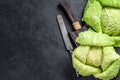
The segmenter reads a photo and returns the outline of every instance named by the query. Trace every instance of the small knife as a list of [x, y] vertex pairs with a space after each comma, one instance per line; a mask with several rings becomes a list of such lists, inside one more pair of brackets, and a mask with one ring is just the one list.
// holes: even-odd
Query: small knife
[[[66, 48], [72, 55], [73, 49], [73, 47], [68, 34], [66, 27], [64, 23], [63, 18], [60, 14], [59, 16], [58, 14], [57, 19], [60, 29], [60, 31], [61, 31], [64, 42]], [[79, 77], [78, 73], [76, 72], [77, 77]]]
[[66, 48], [71, 54], [73, 50], [73, 47], [71, 41], [70, 41], [68, 33], [65, 25], [63, 19], [61, 15], [58, 15], [57, 18], [60, 29], [60, 31], [61, 31], [64, 42]]

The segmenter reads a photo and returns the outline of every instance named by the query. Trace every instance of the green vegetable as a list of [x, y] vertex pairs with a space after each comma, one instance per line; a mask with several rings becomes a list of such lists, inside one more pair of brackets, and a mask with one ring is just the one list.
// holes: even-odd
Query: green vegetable
[[102, 11], [102, 7], [98, 1], [94, 0], [88, 0], [87, 6], [86, 6], [83, 18], [82, 17], [82, 21], [84, 21], [89, 25], [96, 31], [98, 32], [102, 31], [101, 26], [101, 21], [100, 23], [101, 20], [100, 19]]
[[100, 67], [102, 60], [102, 48], [100, 47], [91, 47], [88, 55], [86, 64], [87, 64], [94, 67]]
[[103, 6], [113, 7], [120, 8], [120, 0], [98, 0], [102, 5]]
[[110, 46], [115, 44], [115, 42], [114, 38], [111, 37], [105, 34], [99, 33], [89, 31], [86, 31], [79, 33], [79, 35], [76, 40], [76, 42], [80, 43], [81, 45], [94, 46]]
[[74, 55], [73, 53], [72, 58], [73, 66], [80, 75], [85, 76], [89, 76], [96, 73], [100, 73], [101, 70], [99, 68], [95, 68], [91, 66], [87, 65], [84, 64], [77, 59]]
[[120, 47], [120, 36], [116, 36], [112, 37], [115, 41], [116, 43], [112, 46], [116, 47]]
[[103, 50], [103, 60], [101, 66], [104, 72], [116, 59], [120, 58], [120, 57], [115, 51], [113, 47], [104, 47]]
[[120, 35], [120, 9], [110, 8], [104, 8], [102, 14], [101, 19], [101, 23], [103, 32], [109, 35]]
[[94, 74], [95, 77], [100, 79], [107, 80], [114, 79], [112, 78], [116, 77], [119, 71], [120, 65], [120, 57], [119, 59], [114, 62], [114, 63], [109, 66], [111, 67], [108, 67], [108, 69], [101, 73]]
[[73, 53], [77, 59], [78, 59], [83, 63], [85, 64], [87, 57], [87, 56], [89, 52], [90, 46], [80, 46], [76, 48]]
[[88, 0], [88, 2], [85, 8], [84, 13], [82, 20], [83, 21], [85, 21], [90, 27], [91, 28], [87, 31], [86, 31], [79, 33], [79, 35], [76, 40], [80, 45], [82, 45], [75, 49], [72, 55], [72, 58], [73, 66], [80, 75], [84, 76], [88, 76], [92, 75], [96, 78], [104, 80], [110, 80], [117, 76], [118, 73], [120, 68], [120, 55], [117, 54], [113, 47], [120, 47], [120, 0]]
[[[80, 75], [84, 76], [88, 76], [93, 75], [97, 78], [105, 80], [109, 80], [112, 79], [117, 76], [120, 66], [120, 56], [117, 54], [112, 46], [110, 47], [103, 47], [103, 52], [101, 47], [95, 47], [83, 46], [79, 46], [79, 47], [75, 49], [72, 55], [72, 58], [73, 66]], [[83, 55], [86, 57], [82, 58], [82, 56]], [[83, 51], [86, 50], [88, 51]]]

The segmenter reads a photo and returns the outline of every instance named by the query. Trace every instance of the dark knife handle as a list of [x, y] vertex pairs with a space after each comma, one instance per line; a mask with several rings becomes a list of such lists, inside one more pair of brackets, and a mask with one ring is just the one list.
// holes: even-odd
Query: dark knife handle
[[70, 19], [72, 23], [74, 29], [77, 30], [81, 28], [82, 27], [80, 23], [78, 23], [80, 22], [76, 20], [73, 14], [70, 6], [65, 2], [60, 2], [59, 5], [63, 7], [64, 10]]
[[62, 6], [65, 11], [72, 22], [75, 22], [76, 20], [72, 12], [71, 7], [66, 3], [68, 2], [61, 2], [59, 3], [61, 7]]

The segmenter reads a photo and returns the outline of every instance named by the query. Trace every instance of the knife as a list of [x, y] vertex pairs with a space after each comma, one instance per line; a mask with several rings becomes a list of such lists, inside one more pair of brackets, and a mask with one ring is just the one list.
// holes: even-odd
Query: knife
[[63, 18], [61, 15], [58, 15], [57, 18], [60, 29], [60, 30], [62, 34], [63, 40], [66, 48], [71, 54], [73, 50], [73, 47], [71, 41], [70, 41], [68, 33], [66, 27], [64, 23]]
[[[60, 29], [63, 39], [66, 49], [72, 54], [73, 50], [73, 47], [71, 42], [69, 38], [69, 37], [65, 24], [63, 20], [63, 18], [60, 14], [59, 16], [58, 14], [57, 19]], [[77, 72], [76, 71], [76, 75], [79, 79], [79, 76]]]
[[79, 44], [75, 41], [78, 36], [79, 33], [88, 29], [87, 25], [85, 24], [82, 28], [82, 26], [78, 20], [76, 19], [75, 18], [73, 14], [72, 10], [70, 6], [67, 2], [60, 2], [59, 5], [60, 6], [62, 7], [71, 21], [74, 29], [75, 31], [69, 33], [70, 35], [70, 36], [74, 42], [76, 46], [79, 46]]

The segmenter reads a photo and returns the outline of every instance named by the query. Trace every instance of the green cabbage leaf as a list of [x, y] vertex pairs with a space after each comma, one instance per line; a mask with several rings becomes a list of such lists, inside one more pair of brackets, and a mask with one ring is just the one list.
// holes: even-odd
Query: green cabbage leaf
[[87, 64], [94, 67], [100, 67], [102, 60], [102, 48], [100, 47], [91, 47], [88, 55], [87, 58], [86, 64]]
[[113, 62], [119, 58], [120, 58], [120, 57], [116, 52], [112, 46], [110, 47], [104, 47], [103, 50], [103, 58], [101, 66], [103, 71], [105, 71]]
[[75, 57], [81, 61], [81, 62], [85, 64], [86, 62], [87, 56], [89, 52], [90, 48], [90, 46], [80, 46], [76, 48], [73, 53]]
[[101, 4], [102, 6], [107, 7], [111, 7], [120, 8], [120, 0], [98, 0]]
[[106, 68], [108, 69], [102, 72], [103, 73], [98, 73], [94, 74], [95, 77], [101, 79], [106, 80], [110, 80], [117, 76], [118, 72], [119, 72], [120, 64], [120, 58], [115, 61], [115, 62], [110, 65], [110, 67]]
[[114, 35], [112, 36], [120, 35], [120, 9], [110, 8], [104, 8], [101, 16], [101, 23], [103, 32], [109, 35]]
[[82, 45], [95, 46], [110, 46], [115, 44], [116, 42], [114, 38], [107, 35], [106, 34], [98, 33], [91, 31], [85, 31], [78, 34], [80, 35], [76, 38], [76, 42], [80, 43]]
[[115, 41], [116, 43], [112, 46], [116, 47], [120, 47], [120, 36], [111, 36]]
[[102, 11], [102, 7], [98, 1], [94, 0], [88, 0], [88, 2], [85, 9], [83, 19], [82, 17], [82, 21], [84, 21], [89, 25], [97, 32], [102, 32], [101, 25], [101, 20], [100, 19]]
[[88, 76], [92, 75], [96, 73], [100, 73], [102, 71], [98, 68], [97, 68], [87, 65], [83, 63], [77, 58], [74, 56], [74, 55], [73, 53], [72, 58], [73, 66], [80, 75], [84, 76]]

